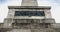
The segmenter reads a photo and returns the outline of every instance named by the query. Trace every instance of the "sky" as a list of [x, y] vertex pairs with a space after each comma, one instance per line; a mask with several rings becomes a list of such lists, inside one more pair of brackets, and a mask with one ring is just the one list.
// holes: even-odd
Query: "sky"
[[[51, 11], [50, 9], [51, 13], [53, 19], [54, 18], [56, 22], [56, 23], [60, 23], [60, 0], [38, 0], [38, 5], [41, 6], [51, 6]], [[21, 1], [23, 0], [0, 0], [0, 22], [1, 24], [4, 20], [4, 18], [7, 18], [8, 12], [9, 11], [8, 6], [20, 6], [21, 5]]]

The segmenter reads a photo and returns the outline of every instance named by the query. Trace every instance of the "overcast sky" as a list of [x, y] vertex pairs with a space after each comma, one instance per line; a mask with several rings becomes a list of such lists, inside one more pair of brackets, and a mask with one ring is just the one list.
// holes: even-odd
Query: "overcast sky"
[[[38, 5], [41, 6], [51, 6], [51, 11], [50, 9], [52, 16], [52, 18], [54, 18], [56, 22], [56, 23], [60, 23], [60, 0], [38, 0]], [[0, 0], [0, 22], [3, 22], [4, 18], [6, 18], [8, 13], [8, 6], [20, 6], [21, 5], [21, 1], [23, 0]]]

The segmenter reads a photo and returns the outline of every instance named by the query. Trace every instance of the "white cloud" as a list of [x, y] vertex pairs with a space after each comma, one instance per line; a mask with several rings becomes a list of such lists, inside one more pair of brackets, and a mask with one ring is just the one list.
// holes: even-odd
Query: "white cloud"
[[9, 5], [7, 6], [20, 6], [21, 5], [21, 1], [23, 0], [15, 0], [11, 1], [13, 0], [9, 0], [7, 4]]
[[56, 23], [60, 23], [60, 6], [56, 6], [51, 9], [52, 17], [55, 18], [56, 22]]
[[49, 1], [45, 0], [38, 0], [39, 7], [40, 6], [51, 6], [51, 3]]
[[0, 22], [4, 21], [3, 20], [7, 15], [8, 9], [6, 4], [2, 5], [0, 5]]

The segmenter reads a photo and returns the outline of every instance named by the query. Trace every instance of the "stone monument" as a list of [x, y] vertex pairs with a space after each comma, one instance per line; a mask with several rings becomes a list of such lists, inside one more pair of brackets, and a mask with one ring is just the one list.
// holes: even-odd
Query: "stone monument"
[[0, 23], [0, 32], [59, 32], [59, 28], [60, 28], [59, 24], [56, 24], [55, 21], [51, 16], [51, 12], [50, 11], [51, 7], [49, 6], [38, 6], [37, 0], [22, 0], [21, 6], [8, 6], [9, 11], [8, 14], [7, 18], [4, 19], [4, 23]]

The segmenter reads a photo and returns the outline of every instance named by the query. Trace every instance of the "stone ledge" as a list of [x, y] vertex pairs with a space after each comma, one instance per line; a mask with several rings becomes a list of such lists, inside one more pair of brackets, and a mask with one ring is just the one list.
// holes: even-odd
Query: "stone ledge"
[[53, 25], [53, 28], [60, 29], [60, 23], [51, 24]]
[[[28, 23], [29, 20], [29, 22], [32, 21], [35, 23], [55, 23], [55, 20], [51, 18], [52, 19], [13, 19], [15, 18], [11, 19], [13, 18], [7, 18], [4, 20], [8, 22], [9, 20], [12, 21], [12, 20], [15, 21], [15, 20], [20, 23]], [[27, 20], [28, 20], [28, 21], [27, 22]]]
[[51, 9], [51, 6], [8, 6], [9, 9], [24, 9], [22, 8], [26, 9], [30, 9], [28, 8], [33, 9], [45, 9], [43, 8], [47, 9]]

